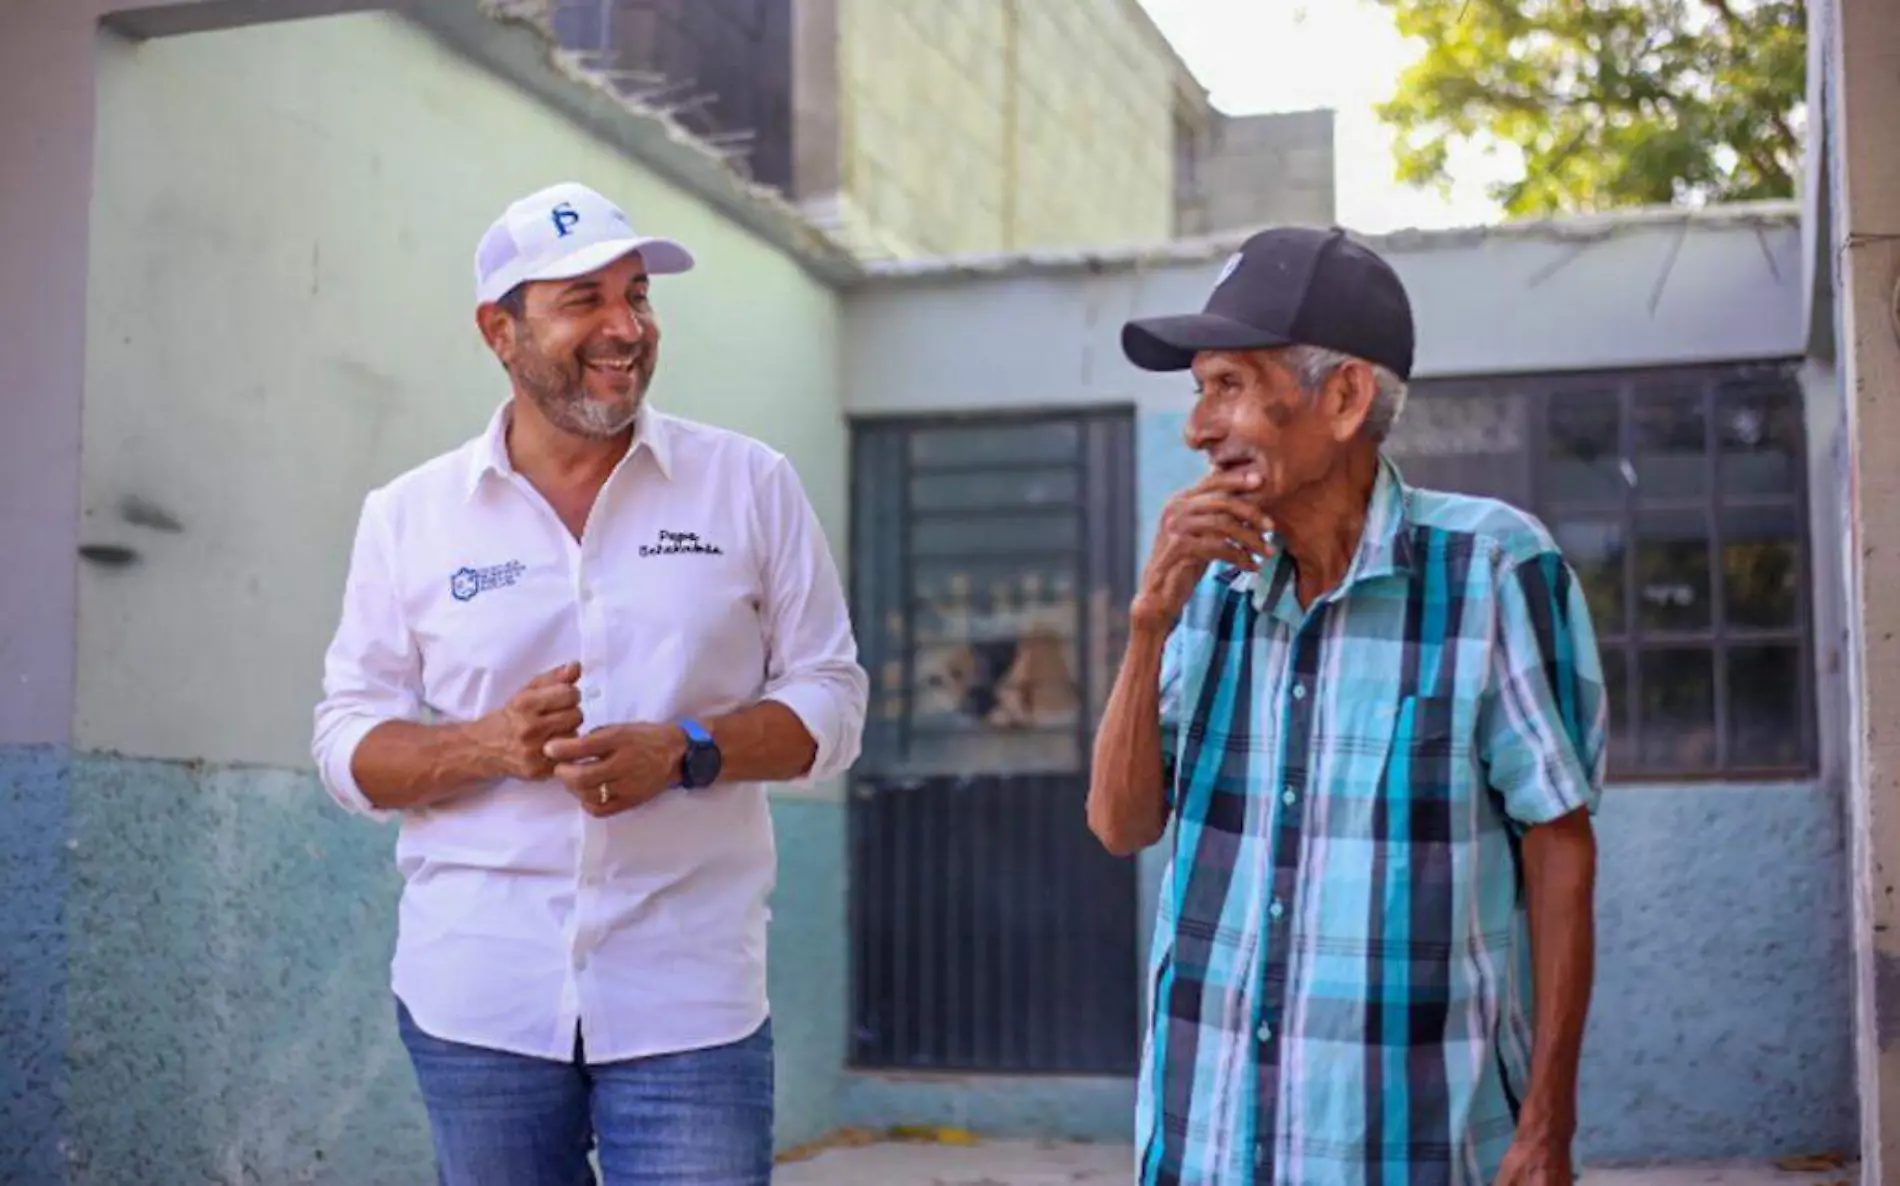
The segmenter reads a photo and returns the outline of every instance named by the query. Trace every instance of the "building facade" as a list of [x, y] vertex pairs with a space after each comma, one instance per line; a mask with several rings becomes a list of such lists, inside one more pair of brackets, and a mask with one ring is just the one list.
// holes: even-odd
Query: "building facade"
[[1282, 220], [1326, 224], [1333, 219], [1333, 129], [1330, 111], [1231, 118], [1220, 113], [1135, 0], [1082, 0], [1060, 4], [999, 0], [559, 0], [554, 15], [563, 43], [620, 71], [628, 91], [679, 108], [683, 124], [722, 145], [756, 181], [792, 196], [814, 219], [865, 258], [901, 258], [1109, 243], [1138, 243]]
[[1862, 1182], [1900, 1181], [1900, 924], [1893, 869], [1900, 866], [1900, 767], [1894, 720], [1900, 709], [1900, 655], [1895, 602], [1883, 593], [1900, 577], [1900, 491], [1893, 454], [1900, 441], [1900, 231], [1900, 150], [1891, 133], [1891, 114], [1900, 102], [1900, 9], [1879, 0], [1812, 0], [1809, 7], [1809, 166], [1804, 187], [1810, 348], [1839, 397], [1829, 439], [1829, 469], [1818, 477], [1816, 500], [1837, 523], [1835, 541], [1845, 578], [1836, 602], [1847, 688], [1838, 710], [1847, 738], [1849, 869], [1853, 960], [1843, 971], [1853, 987]]
[[[1504, 498], [1541, 516], [1564, 545], [1590, 594], [1615, 710], [1610, 785], [1601, 811], [1600, 958], [1583, 1082], [1583, 1156], [1594, 1161], [1770, 1156], [1849, 1144], [1855, 1130], [1845, 851], [1846, 733], [1835, 707], [1845, 694], [1837, 515], [1814, 499], [1812, 474], [1832, 472], [1839, 393], [1806, 354], [1800, 210], [1772, 205], [1396, 235], [1376, 240], [1412, 292], [1419, 328], [1418, 380], [1389, 450], [1412, 482]], [[1016, 1132], [1053, 1122], [1059, 1132], [1104, 1138], [1126, 1134], [1138, 1035], [1104, 1020], [1137, 1016], [1162, 850], [1120, 863], [1078, 841], [1088, 752], [1058, 711], [1043, 718], [1012, 706], [1099, 709], [1120, 647], [1116, 618], [1167, 496], [1196, 479], [1202, 462], [1181, 443], [1191, 386], [1186, 377], [1140, 373], [1122, 360], [1116, 336], [1125, 317], [1197, 308], [1238, 238], [1226, 235], [1144, 252], [1047, 253], [882, 265], [847, 298], [846, 372], [858, 473], [853, 552], [878, 711], [853, 783], [854, 1088], [924, 1119], [969, 1115]], [[1012, 1044], [1018, 1014], [1048, 1011], [1045, 1046]], [[1105, 507], [1135, 507], [1133, 533], [1100, 530]], [[960, 803], [1005, 818], [994, 829], [953, 823]], [[903, 1079], [920, 1068], [959, 1072], [957, 1081]], [[1013, 984], [1010, 1013], [996, 1011], [998, 981]], [[930, 996], [913, 986], [948, 968]]]
[[[843, 562], [847, 439], [838, 401], [842, 320], [839, 283], [855, 266], [781, 203], [767, 202], [665, 123], [609, 98], [593, 80], [566, 73], [532, 27], [498, 24], [474, 4], [435, 5], [409, 18], [314, 4], [110, 6], [37, 0], [0, 11], [0, 110], [33, 112], [28, 122], [0, 120], [0, 148], [33, 186], [0, 186], [0, 233], [17, 248], [0, 277], [0, 339], [9, 427], [0, 450], [0, 536], [23, 567], [0, 585], [6, 623], [0, 649], [0, 1180], [23, 1183], [313, 1182], [365, 1186], [433, 1181], [427, 1125], [394, 1021], [388, 969], [395, 918], [394, 832], [336, 812], [309, 767], [311, 717], [363, 494], [480, 431], [509, 389], [473, 325], [473, 245], [508, 201], [556, 180], [581, 180], [618, 198], [637, 222], [690, 243], [700, 267], [653, 285], [666, 337], [653, 399], [663, 408], [761, 436], [792, 459]], [[797, 1142], [824, 1131], [843, 1046], [843, 828], [839, 786], [774, 795], [782, 860], [772, 994], [780, 1002], [781, 1138]], [[745, 320], [748, 351], [732, 350], [734, 314]]]
[[[722, 153], [578, 70], [531, 27], [456, 1], [378, 17], [370, 0], [18, 0], [0, 12], [0, 112], [0, 149], [33, 187], [1, 187], [0, 343], [11, 429], [0, 443], [0, 531], [16, 574], [0, 590], [0, 1099], [0, 1161], [25, 1182], [427, 1180], [422, 1113], [389, 1020], [390, 834], [329, 810], [303, 755], [308, 712], [361, 491], [475, 429], [502, 392], [467, 323], [467, 247], [506, 198], [560, 176], [591, 181], [695, 245], [705, 266], [664, 290], [668, 352], [656, 398], [669, 408], [756, 433], [792, 455], [852, 576], [855, 619], [876, 689], [864, 760], [848, 784], [774, 796], [782, 870], [774, 911], [772, 991], [780, 1045], [781, 1144], [850, 1124], [953, 1123], [996, 1134], [1126, 1139], [1159, 859], [1110, 860], [1082, 825], [1087, 736], [1120, 648], [1118, 618], [1162, 503], [1197, 467], [1181, 443], [1185, 385], [1127, 367], [1114, 336], [1125, 317], [1198, 306], [1236, 235], [1109, 250], [969, 234], [988, 254], [912, 259], [929, 218], [848, 253], [807, 221], [796, 138], [786, 150], [789, 197], [735, 175]], [[1900, 164], [1882, 122], [1895, 105], [1896, 13], [1870, 0], [1813, 3], [1817, 142], [1802, 203], [1383, 237], [1419, 308], [1420, 381], [1393, 450], [1413, 480], [1512, 498], [1552, 523], [1584, 574], [1619, 694], [1613, 782], [1602, 809], [1600, 973], [1584, 1078], [1587, 1160], [1782, 1155], [1860, 1143], [1868, 1182], [1900, 1165], [1899, 961], [1886, 871], [1900, 864], [1890, 719], [1900, 707], [1887, 602], [1900, 497], [1892, 496]], [[1149, 239], [1226, 220], [1192, 210], [1177, 162], [1161, 230], [1099, 235]], [[1239, 157], [1295, 161], [1304, 141], [1234, 138]], [[724, 334], [736, 306], [762, 337], [744, 353]], [[866, 48], [821, 38], [840, 57], [910, 36], [879, 23]], [[790, 25], [794, 63], [821, 25]]]

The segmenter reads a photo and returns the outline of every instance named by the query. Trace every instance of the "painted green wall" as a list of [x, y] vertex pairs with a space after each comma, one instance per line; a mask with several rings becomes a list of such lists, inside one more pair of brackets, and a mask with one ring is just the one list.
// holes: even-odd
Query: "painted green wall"
[[[358, 1186], [431, 1181], [426, 1126], [395, 1030], [387, 980], [398, 882], [390, 853], [395, 833], [335, 811], [308, 769], [309, 725], [364, 491], [478, 431], [507, 390], [473, 330], [471, 255], [485, 225], [512, 198], [555, 180], [583, 180], [621, 201], [637, 224], [684, 240], [700, 257], [699, 271], [655, 285], [665, 341], [654, 400], [667, 410], [756, 434], [793, 458], [842, 557], [846, 436], [838, 408], [839, 320], [836, 294], [777, 250], [394, 17], [356, 16], [141, 43], [99, 34], [99, 125], [90, 271], [81, 543], [126, 549], [125, 564], [81, 563], [75, 745], [0, 752], [0, 803], [28, 804], [68, 841], [4, 883], [32, 920], [30, 991], [0, 993], [0, 1021], [38, 1009], [33, 1032], [50, 1036], [31, 1092], [0, 1077], [3, 1128], [46, 1120], [48, 1138], [0, 1148], [70, 1182], [293, 1181]], [[772, 990], [780, 1042], [781, 1141], [808, 1140], [829, 1123], [844, 1046], [843, 831], [836, 787], [774, 801], [783, 869], [775, 906]]]
[[[843, 550], [846, 439], [837, 401], [840, 321], [836, 296], [782, 254], [394, 17], [367, 14], [134, 44], [103, 33], [83, 449], [84, 541], [132, 547], [140, 559], [121, 569], [86, 568], [80, 590], [77, 746], [154, 756], [303, 766], [322, 651], [332, 630], [356, 514], [364, 491], [479, 431], [508, 388], [473, 327], [472, 260], [475, 242], [507, 202], [553, 180], [582, 180], [622, 202], [637, 226], [679, 237], [700, 256], [697, 270], [654, 286], [664, 339], [654, 398], [659, 407], [758, 435], [792, 457], [838, 550]], [[123, 521], [127, 498], [162, 509], [181, 529], [155, 532]]]

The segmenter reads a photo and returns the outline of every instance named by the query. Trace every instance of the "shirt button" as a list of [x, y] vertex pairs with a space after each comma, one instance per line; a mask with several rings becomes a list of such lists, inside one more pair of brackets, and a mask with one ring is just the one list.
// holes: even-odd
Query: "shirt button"
[[1305, 698], [1306, 692], [1304, 684], [1295, 684], [1292, 694], [1296, 700]]
[[1270, 914], [1273, 918], [1277, 919], [1281, 917], [1283, 913], [1282, 903], [1278, 899], [1274, 899], [1270, 904], [1269, 909]]
[[1292, 805], [1296, 802], [1297, 796], [1292, 790], [1286, 790], [1283, 794], [1282, 798], [1284, 803], [1288, 805]]
[[1268, 1024], [1262, 1023], [1257, 1030], [1257, 1035], [1260, 1041], [1264, 1042], [1269, 1041], [1272, 1037], [1272, 1029]]

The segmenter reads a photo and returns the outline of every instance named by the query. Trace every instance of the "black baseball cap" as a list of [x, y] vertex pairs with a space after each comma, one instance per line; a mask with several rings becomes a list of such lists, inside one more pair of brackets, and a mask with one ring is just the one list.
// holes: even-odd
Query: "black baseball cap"
[[1409, 381], [1414, 358], [1414, 326], [1409, 298], [1398, 276], [1383, 258], [1338, 228], [1279, 227], [1254, 233], [1226, 263], [1201, 313], [1140, 319], [1127, 322], [1122, 331], [1122, 347], [1131, 364], [1149, 371], [1188, 370], [1196, 354], [1205, 350], [1246, 350], [1301, 345], [1338, 351], [1375, 363]]

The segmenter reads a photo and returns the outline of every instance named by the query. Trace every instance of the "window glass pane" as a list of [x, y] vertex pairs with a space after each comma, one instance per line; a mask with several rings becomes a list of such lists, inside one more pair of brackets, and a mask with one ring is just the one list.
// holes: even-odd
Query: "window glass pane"
[[1628, 483], [1623, 473], [1620, 432], [1620, 408], [1616, 390], [1606, 389], [1553, 395], [1548, 406], [1548, 464], [1545, 478], [1548, 498], [1553, 502], [1618, 503], [1624, 498]]
[[967, 643], [990, 637], [1007, 636], [1028, 625], [1058, 626], [1072, 634], [1076, 618], [1073, 567], [1065, 563], [1040, 564], [1034, 560], [996, 560], [984, 562], [933, 561], [917, 565], [913, 592], [915, 631], [920, 645], [936, 642]]
[[1803, 671], [1798, 647], [1733, 647], [1728, 654], [1728, 733], [1731, 765], [1743, 767], [1772, 768], [1799, 768], [1805, 764], [1800, 690], [1808, 675]]
[[911, 436], [911, 461], [920, 468], [945, 465], [961, 466], [1006, 465], [1040, 462], [1073, 463], [1079, 452], [1079, 425], [1072, 421], [921, 429]]
[[1709, 489], [1707, 427], [1702, 392], [1696, 387], [1638, 388], [1634, 403], [1634, 463], [1638, 497], [1645, 500], [1687, 499], [1705, 497]]
[[1032, 571], [1013, 572], [953, 572], [940, 579], [919, 581], [918, 645], [912, 661], [910, 743], [903, 768], [918, 773], [998, 773], [1079, 769], [1078, 727], [1081, 704], [1076, 642], [1077, 610], [1071, 578]]
[[911, 482], [911, 504], [914, 511], [954, 510], [1021, 507], [1071, 506], [1079, 496], [1077, 471], [1073, 469], [1001, 470], [992, 473], [972, 472], [923, 473]]
[[1704, 771], [1714, 766], [1716, 753], [1713, 653], [1703, 648], [1674, 648], [1642, 651], [1639, 670], [1640, 698], [1638, 709], [1641, 766], [1647, 771], [1659, 773]]
[[1609, 724], [1608, 764], [1610, 777], [1616, 778], [1626, 777], [1636, 768], [1634, 740], [1627, 726], [1630, 706], [1628, 695], [1628, 660], [1622, 649], [1606, 649], [1601, 654]]
[[1743, 496], [1785, 496], [1797, 492], [1798, 460], [1801, 448], [1801, 412], [1797, 394], [1787, 379], [1754, 381], [1740, 381], [1724, 385], [1717, 395], [1718, 442], [1721, 453], [1721, 483], [1724, 493]]
[[1740, 628], [1785, 628], [1797, 625], [1801, 568], [1797, 514], [1792, 507], [1770, 508], [1730, 508], [1724, 512], [1722, 558], [1724, 586], [1724, 610], [1728, 626]]
[[912, 523], [911, 543], [914, 553], [923, 556], [1008, 554], [1075, 550], [1080, 544], [1080, 524], [1075, 510], [1066, 508], [1056, 512], [1024, 512], [975, 517], [951, 517], [920, 519]]
[[1636, 551], [1637, 579], [1637, 621], [1645, 631], [1692, 630], [1708, 628], [1712, 623], [1710, 591], [1710, 564], [1707, 520], [1703, 511], [1650, 513], [1639, 519], [1639, 537]]
[[1627, 546], [1625, 525], [1619, 520], [1564, 519], [1556, 523], [1552, 530], [1561, 550], [1577, 574], [1586, 594], [1593, 624], [1599, 636], [1613, 637], [1626, 633], [1629, 627], [1626, 613], [1624, 560]]
[[1414, 485], [1500, 499], [1518, 506], [1529, 505], [1531, 457], [1527, 439], [1527, 414], [1524, 396], [1511, 392], [1465, 392], [1430, 386], [1415, 387], [1384, 449], [1397, 462], [1408, 482]]

